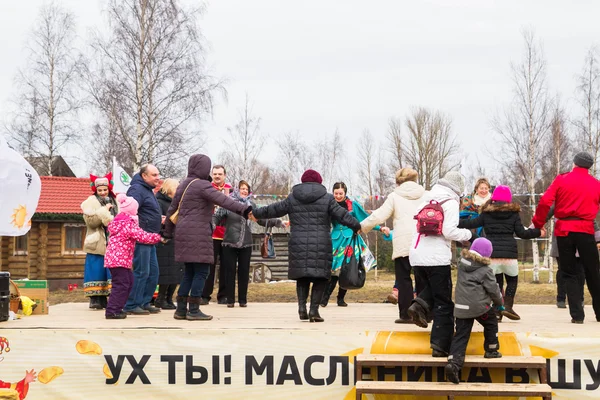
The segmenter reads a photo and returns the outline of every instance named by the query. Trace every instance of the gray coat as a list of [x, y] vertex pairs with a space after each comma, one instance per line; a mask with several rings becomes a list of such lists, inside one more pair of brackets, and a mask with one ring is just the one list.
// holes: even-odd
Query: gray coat
[[461, 254], [461, 258], [458, 268], [458, 278], [456, 283], [454, 316], [461, 319], [476, 318], [488, 312], [492, 303], [495, 305], [503, 305], [503, 299], [492, 269], [489, 267], [490, 259], [479, 256], [464, 249]]
[[[179, 185], [166, 216], [164, 236], [170, 238], [175, 237], [175, 262], [204, 263], [212, 264], [214, 260], [213, 252], [212, 225], [213, 208], [215, 204], [230, 210], [237, 214], [247, 216], [251, 206], [238, 202], [218, 191], [212, 186], [210, 177], [211, 161], [207, 155], [195, 154], [190, 157], [188, 164], [188, 175]], [[177, 226], [171, 222], [170, 217], [178, 208], [181, 202]], [[183, 199], [182, 195], [189, 183], [190, 185]]]
[[[242, 216], [233, 213], [223, 208], [219, 208], [213, 216], [213, 225], [217, 226], [225, 219], [225, 232], [222, 245], [235, 248], [240, 248], [251, 247], [253, 244], [253, 240], [250, 222]], [[257, 223], [268, 228], [273, 227], [283, 227], [282, 219], [258, 219]], [[235, 200], [243, 204], [250, 205], [255, 209], [257, 206], [248, 199], [242, 199], [238, 192], [234, 192], [230, 197]]]

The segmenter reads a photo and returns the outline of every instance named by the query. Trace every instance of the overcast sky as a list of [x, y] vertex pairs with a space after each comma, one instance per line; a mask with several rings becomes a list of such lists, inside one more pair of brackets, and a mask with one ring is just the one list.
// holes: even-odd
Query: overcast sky
[[[419, 1], [377, 0], [366, 1], [350, 0], [216, 0], [207, 2], [206, 11], [200, 25], [210, 45], [209, 63], [216, 74], [229, 80], [227, 102], [219, 100], [213, 120], [203, 126], [209, 137], [205, 151], [215, 159], [221, 149], [219, 138], [233, 125], [247, 92], [253, 101], [255, 115], [262, 117], [262, 130], [273, 138], [284, 132], [297, 131], [309, 141], [332, 134], [337, 128], [348, 143], [346, 151], [355, 151], [357, 138], [366, 127], [383, 143], [389, 117], [404, 117], [411, 106], [424, 106], [440, 110], [452, 116], [454, 130], [466, 154], [483, 154], [484, 144], [491, 144], [490, 117], [512, 100], [510, 61], [520, 61], [523, 46], [521, 28], [532, 27], [543, 42], [548, 65], [548, 79], [552, 93], [560, 93], [572, 114], [578, 111], [574, 99], [575, 77], [580, 72], [585, 55], [590, 46], [600, 41], [600, 1], [527, 1], [441, 0]], [[24, 58], [23, 46], [35, 20], [41, 0], [0, 1], [0, 113], [13, 92], [14, 77]], [[58, 2], [76, 14], [80, 36], [86, 37], [89, 27], [102, 23], [102, 0], [63, 0]], [[275, 153], [274, 145], [266, 148], [264, 159], [271, 162]], [[86, 174], [86, 170], [78, 166], [77, 174]], [[489, 169], [494, 169], [490, 163], [482, 160]]]

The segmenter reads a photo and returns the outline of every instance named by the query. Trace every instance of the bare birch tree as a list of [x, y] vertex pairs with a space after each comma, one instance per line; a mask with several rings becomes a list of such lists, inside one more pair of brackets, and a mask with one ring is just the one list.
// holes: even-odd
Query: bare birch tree
[[402, 123], [401, 119], [397, 118], [390, 118], [388, 125], [387, 139], [389, 147], [388, 148], [391, 155], [391, 168], [395, 171], [401, 169], [403, 166], [403, 140], [401, 127]]
[[458, 149], [455, 136], [452, 132], [452, 123], [451, 118], [438, 111], [431, 111], [423, 107], [413, 108], [405, 123], [408, 131], [407, 136], [402, 145], [403, 157], [406, 163], [418, 171], [419, 175], [419, 183], [429, 190], [437, 180], [447, 172], [459, 166], [461, 161], [455, 159]]
[[325, 187], [329, 189], [332, 187], [334, 182], [342, 180], [343, 171], [344, 145], [338, 130], [336, 130], [332, 136], [326, 136], [321, 140], [317, 142], [315, 153], [316, 168], [321, 173]]
[[94, 67], [88, 71], [90, 91], [100, 118], [97, 124], [107, 134], [103, 140], [126, 150], [127, 159], [119, 161], [125, 166], [135, 170], [144, 163], [151, 162], [159, 166], [164, 175], [173, 175], [177, 173], [188, 155], [197, 151], [203, 143], [199, 127], [205, 118], [211, 114], [215, 95], [219, 91], [224, 93], [223, 82], [210, 76], [205, 65], [203, 40], [197, 21], [202, 9], [186, 9], [176, 0], [110, 0], [106, 9], [110, 28], [108, 36], [97, 33], [92, 43], [92, 49], [96, 57]]
[[49, 3], [41, 8], [27, 47], [28, 54], [26, 67], [20, 70], [17, 79], [17, 84], [20, 94], [15, 102], [17, 110], [8, 128], [12, 139], [23, 154], [30, 157], [38, 157], [40, 161], [39, 166], [43, 175], [52, 175], [52, 160], [68, 144], [72, 144], [81, 137], [78, 120], [78, 113], [83, 105], [79, 90], [80, 83], [79, 74], [82, 67], [82, 58], [74, 45], [76, 37], [76, 26], [73, 14], [54, 3]]
[[253, 115], [253, 108], [248, 95], [246, 94], [244, 107], [239, 113], [238, 121], [234, 126], [227, 129], [228, 133], [228, 137], [225, 141], [225, 149], [221, 155], [221, 162], [227, 166], [228, 173], [228, 177], [235, 183], [243, 179], [250, 183], [254, 192], [260, 192], [265, 182], [261, 179], [264, 167], [258, 160], [266, 142], [266, 135], [260, 130], [261, 118]]
[[586, 56], [583, 69], [580, 75], [578, 76], [577, 99], [581, 107], [582, 116], [574, 122], [578, 130], [579, 141], [583, 148], [587, 150], [594, 158], [594, 164], [590, 170], [594, 176], [598, 176], [597, 164], [600, 153], [600, 65], [598, 59], [598, 47], [591, 47]]
[[[546, 62], [541, 43], [537, 42], [533, 31], [523, 30], [524, 47], [523, 58], [520, 63], [516, 64], [511, 63], [511, 67], [515, 98], [511, 106], [506, 109], [502, 117], [496, 116], [492, 123], [494, 129], [498, 136], [501, 149], [497, 154], [496, 161], [506, 169], [510, 170], [517, 180], [521, 180], [527, 183], [529, 208], [532, 215], [535, 211], [536, 203], [536, 186], [541, 174], [539, 166], [542, 162], [544, 141], [550, 131], [552, 106], [548, 93], [546, 78]], [[533, 281], [539, 284], [539, 250], [537, 241], [532, 240], [533, 262]]]
[[374, 208], [373, 204], [376, 188], [376, 168], [377, 146], [372, 135], [368, 129], [364, 129], [361, 135], [357, 147], [357, 154], [358, 158], [357, 162], [358, 172], [358, 176], [360, 180], [360, 189], [369, 196], [369, 203], [371, 208]]
[[299, 182], [301, 175], [305, 169], [314, 168], [314, 156], [306, 144], [300, 138], [299, 133], [287, 132], [281, 139], [277, 141], [277, 145], [279, 152], [278, 162], [280, 172], [287, 181], [286, 191], [290, 191], [295, 182]]
[[[545, 191], [556, 176], [569, 170], [571, 165], [570, 148], [570, 140], [567, 129], [567, 118], [564, 110], [557, 99], [552, 115], [550, 133], [544, 163], [542, 166], [544, 172], [540, 192]], [[552, 238], [554, 227], [554, 218], [550, 222], [550, 229], [548, 229], [548, 245], [544, 257], [544, 264], [549, 270], [549, 276], [548, 283], [553, 283], [554, 279], [553, 269], [554, 265], [553, 261], [550, 256], [552, 249]]]

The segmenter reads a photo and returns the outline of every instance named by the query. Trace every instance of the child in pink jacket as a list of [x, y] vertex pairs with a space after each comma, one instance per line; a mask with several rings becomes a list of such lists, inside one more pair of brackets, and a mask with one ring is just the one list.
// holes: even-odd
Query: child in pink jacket
[[105, 314], [106, 319], [124, 319], [127, 315], [123, 312], [123, 308], [133, 287], [134, 278], [132, 270], [133, 258], [136, 242], [147, 244], [157, 244], [161, 239], [160, 234], [146, 232], [139, 227], [137, 221], [138, 204], [136, 200], [123, 194], [118, 194], [117, 199], [120, 212], [108, 226], [109, 240], [105, 256], [105, 267], [110, 269], [112, 280], [112, 288]]

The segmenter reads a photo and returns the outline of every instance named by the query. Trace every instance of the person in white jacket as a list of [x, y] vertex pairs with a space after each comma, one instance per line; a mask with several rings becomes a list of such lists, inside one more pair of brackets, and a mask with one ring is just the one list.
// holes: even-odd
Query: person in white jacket
[[422, 199], [426, 201], [417, 209], [417, 213], [433, 199], [441, 204], [444, 215], [441, 235], [426, 235], [414, 234], [409, 254], [409, 260], [414, 269], [415, 275], [424, 282], [423, 290], [408, 309], [408, 314], [416, 325], [427, 328], [427, 315], [430, 310], [434, 311], [430, 343], [433, 357], [444, 357], [448, 355], [454, 331], [454, 324], [452, 295], [451, 264], [452, 253], [451, 246], [452, 241], [463, 242], [468, 241], [472, 235], [470, 230], [458, 228], [460, 196], [464, 191], [465, 179], [459, 172], [450, 171], [432, 187], [430, 191]]
[[[368, 233], [374, 227], [393, 217], [393, 252], [392, 256], [395, 266], [395, 278], [398, 285], [398, 300], [399, 318], [394, 321], [397, 323], [413, 323], [408, 314], [408, 309], [413, 298], [413, 286], [411, 276], [412, 267], [409, 261], [409, 251], [413, 237], [416, 232], [416, 224], [414, 218], [417, 209], [421, 204], [425, 189], [417, 183], [418, 172], [410, 168], [402, 168], [396, 172], [396, 182], [397, 186], [381, 207], [373, 211], [371, 215], [361, 222], [361, 228], [364, 233]], [[422, 280], [415, 278], [417, 295], [423, 288]]]

